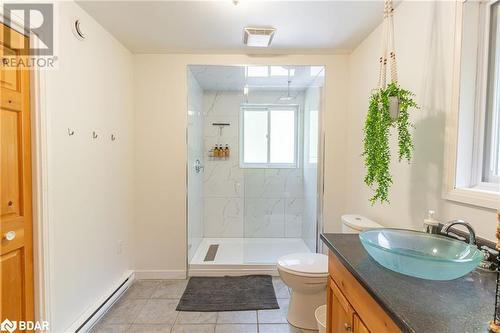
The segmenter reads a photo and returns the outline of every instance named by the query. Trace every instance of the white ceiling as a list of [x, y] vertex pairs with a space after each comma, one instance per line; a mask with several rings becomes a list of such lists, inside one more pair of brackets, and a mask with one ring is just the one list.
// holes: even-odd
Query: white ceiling
[[[106, 0], [95, 1], [79, 0], [79, 5], [91, 15], [130, 50], [135, 53], [175, 53], [188, 52], [289, 53], [293, 52], [312, 53], [349, 53], [382, 21], [383, 1], [378, 0], [364, 1], [283, 1], [241, 0], [237, 6], [231, 0], [207, 1], [113, 1]], [[267, 49], [248, 48], [242, 44], [243, 28], [248, 26], [263, 27], [273, 27], [277, 29], [272, 45]]]
[[325, 70], [323, 66], [227, 66], [203, 65], [190, 65], [189, 68], [200, 85], [205, 90], [236, 91], [242, 91], [245, 85], [254, 90], [280, 90], [285, 91], [288, 86], [288, 80], [291, 80], [290, 86], [291, 90], [303, 90], [311, 86], [323, 86]]

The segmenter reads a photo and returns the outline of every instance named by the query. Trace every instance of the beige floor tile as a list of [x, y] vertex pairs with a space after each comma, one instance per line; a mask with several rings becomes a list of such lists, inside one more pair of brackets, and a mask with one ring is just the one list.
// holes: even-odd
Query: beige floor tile
[[187, 285], [188, 280], [166, 280], [162, 281], [156, 289], [151, 298], [177, 299], [179, 299], [182, 295]]
[[179, 313], [175, 310], [179, 300], [161, 299], [150, 299], [146, 303], [137, 317], [134, 322], [136, 324], [174, 324], [178, 314]]
[[132, 324], [139, 313], [146, 304], [147, 300], [143, 299], [131, 299], [123, 298], [114, 304], [102, 320], [102, 324]]
[[184, 324], [180, 325], [175, 325], [172, 330], [171, 333], [214, 333], [215, 329], [215, 325], [213, 324]]
[[256, 333], [258, 332], [256, 324], [220, 324], [222, 325], [217, 324], [215, 329], [215, 333]]
[[170, 332], [172, 327], [171, 325], [161, 324], [134, 324], [129, 328], [128, 332], [135, 333], [168, 333]]
[[91, 331], [91, 333], [122, 333], [127, 332], [127, 331], [130, 326], [129, 324], [97, 324]]
[[160, 285], [160, 281], [156, 280], [137, 280], [133, 282], [133, 283], [123, 296], [124, 298], [135, 299], [146, 299], [151, 297], [156, 289]]
[[259, 324], [259, 333], [317, 333], [318, 331], [300, 329], [288, 324]]
[[287, 318], [289, 299], [278, 299], [278, 303], [281, 309], [269, 310], [258, 310], [258, 323], [273, 324], [288, 323]]
[[257, 323], [257, 311], [228, 311], [226, 312], [219, 312], [217, 319], [217, 324], [250, 324]]
[[217, 320], [217, 312], [194, 312], [180, 311], [177, 319], [176, 324], [215, 324]]

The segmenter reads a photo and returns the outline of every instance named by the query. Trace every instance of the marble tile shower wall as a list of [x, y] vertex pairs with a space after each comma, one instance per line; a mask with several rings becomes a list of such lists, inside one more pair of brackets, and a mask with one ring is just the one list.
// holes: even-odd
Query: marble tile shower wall
[[[205, 166], [204, 179], [204, 237], [287, 237], [300, 238], [302, 234], [302, 227], [304, 211], [303, 169], [240, 169], [239, 164], [239, 119], [240, 105], [243, 100], [243, 95], [238, 92], [223, 92], [205, 91], [203, 99], [204, 115], [204, 139], [205, 144], [204, 159]], [[250, 94], [248, 103], [276, 103], [283, 92], [260, 92]], [[214, 161], [208, 157], [208, 152], [215, 144], [229, 145], [231, 154], [228, 160]], [[211, 125], [218, 122], [230, 123], [230, 127], [224, 127], [221, 134], [218, 127]], [[304, 94], [300, 94], [296, 102], [302, 104]]]

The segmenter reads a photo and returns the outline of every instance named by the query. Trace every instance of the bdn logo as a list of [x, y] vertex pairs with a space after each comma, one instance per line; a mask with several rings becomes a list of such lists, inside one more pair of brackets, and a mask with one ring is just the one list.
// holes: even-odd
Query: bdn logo
[[[8, 3], [3, 5], [5, 19], [5, 23], [9, 26], [12, 26], [12, 23], [22, 20], [23, 24], [24, 34], [28, 36], [32, 31], [38, 43], [31, 43], [31, 45], [22, 50], [22, 54], [37, 56], [51, 56], [54, 52], [54, 23], [53, 4], [45, 3]], [[5, 34], [9, 34], [8, 29], [3, 29]], [[10, 40], [9, 36], [4, 36], [4, 40]]]

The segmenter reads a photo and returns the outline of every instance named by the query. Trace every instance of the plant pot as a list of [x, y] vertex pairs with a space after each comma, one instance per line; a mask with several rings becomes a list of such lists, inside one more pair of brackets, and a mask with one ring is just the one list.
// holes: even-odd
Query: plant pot
[[394, 121], [398, 118], [400, 112], [399, 99], [398, 97], [394, 96], [390, 96], [389, 99], [389, 111], [391, 119]]

